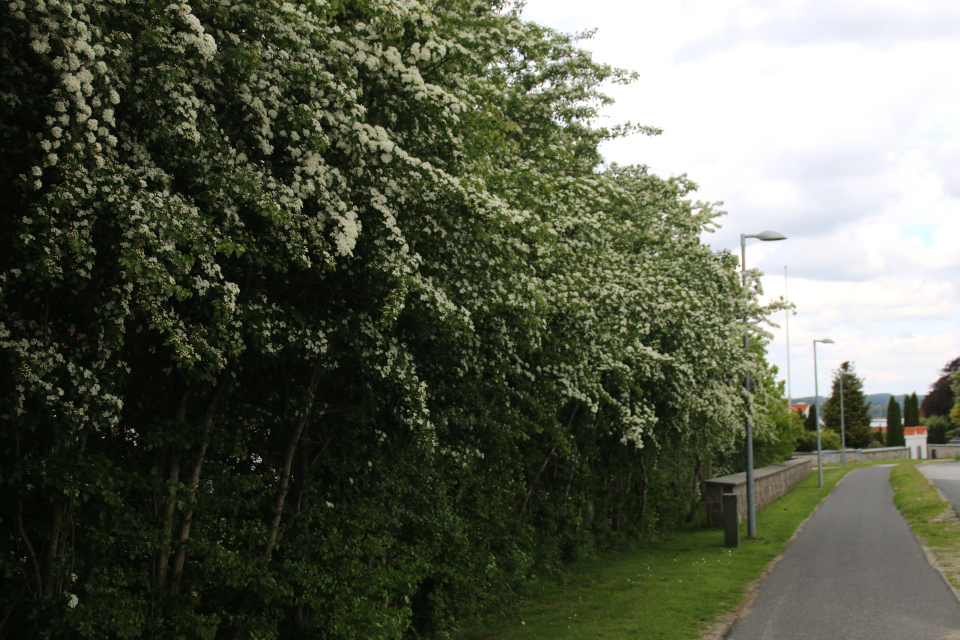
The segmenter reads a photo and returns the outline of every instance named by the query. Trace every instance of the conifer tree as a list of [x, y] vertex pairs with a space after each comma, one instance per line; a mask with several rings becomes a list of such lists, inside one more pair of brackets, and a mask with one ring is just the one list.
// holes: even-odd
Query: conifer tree
[[914, 393], [905, 397], [903, 412], [903, 426], [906, 427], [916, 426], [920, 425], [919, 401], [915, 392]]
[[807, 415], [804, 420], [804, 424], [805, 430], [810, 431], [816, 431], [817, 425], [817, 408], [815, 403], [814, 405], [810, 407]]
[[843, 378], [843, 395], [844, 423], [847, 446], [858, 447], [867, 447], [872, 439], [872, 434], [870, 429], [869, 404], [863, 391], [863, 380], [856, 375], [852, 363], [846, 361], [834, 374], [831, 394], [824, 403], [823, 415], [825, 427], [839, 433], [841, 432], [840, 404], [841, 374]]
[[[888, 446], [905, 446], [903, 423], [901, 421], [901, 408], [895, 397], [891, 396], [888, 403], [887, 414], [887, 438], [886, 442]], [[905, 398], [905, 405], [906, 405], [909, 398]]]

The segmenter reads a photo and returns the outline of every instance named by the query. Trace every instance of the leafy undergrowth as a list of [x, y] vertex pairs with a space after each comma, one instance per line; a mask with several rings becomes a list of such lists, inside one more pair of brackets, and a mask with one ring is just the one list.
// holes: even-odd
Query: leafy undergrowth
[[904, 461], [892, 470], [890, 480], [894, 493], [894, 502], [915, 533], [932, 553], [941, 571], [956, 590], [960, 588], [960, 523], [950, 504], [942, 498], [937, 490], [915, 467], [921, 461]]
[[749, 587], [781, 552], [787, 541], [847, 472], [873, 463], [851, 463], [845, 468], [824, 468], [824, 487], [819, 489], [815, 471], [788, 494], [757, 514], [757, 539], [746, 540], [746, 522], [741, 527], [741, 547], [725, 549], [722, 529], [696, 529], [672, 533], [658, 542], [640, 545], [637, 549], [612, 553], [574, 566], [559, 583], [534, 587], [512, 608], [466, 629], [454, 637], [469, 640], [509, 638], [547, 640], [562, 638], [643, 639], [658, 640], [697, 638], [721, 616], [730, 612], [741, 603]]

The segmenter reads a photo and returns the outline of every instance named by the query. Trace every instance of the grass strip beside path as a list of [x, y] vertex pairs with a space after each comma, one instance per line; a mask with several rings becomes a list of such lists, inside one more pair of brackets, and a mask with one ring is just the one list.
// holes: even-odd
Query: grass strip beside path
[[938, 568], [955, 590], [960, 590], [960, 523], [951, 505], [944, 499], [936, 488], [916, 469], [916, 465], [925, 461], [904, 461], [891, 471], [890, 483], [894, 491], [894, 502], [928, 552], [928, 557], [932, 554], [931, 562]]
[[721, 616], [732, 611], [743, 601], [749, 585], [761, 576], [772, 560], [779, 556], [786, 543], [847, 472], [874, 463], [851, 463], [845, 468], [824, 468], [824, 487], [819, 489], [816, 471], [795, 486], [792, 491], [757, 514], [758, 539], [746, 540], [746, 522], [741, 527], [741, 547], [725, 549], [723, 529], [693, 529], [672, 533], [656, 543], [646, 543], [633, 550], [608, 553], [595, 560], [579, 563], [566, 572], [558, 584], [538, 584], [513, 608], [467, 628], [455, 637], [465, 640], [500, 639], [552, 640], [564, 638], [672, 640], [697, 638]]

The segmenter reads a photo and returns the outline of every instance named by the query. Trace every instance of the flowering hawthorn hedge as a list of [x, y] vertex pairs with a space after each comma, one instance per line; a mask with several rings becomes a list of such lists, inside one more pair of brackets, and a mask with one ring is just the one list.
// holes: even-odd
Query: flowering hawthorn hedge
[[[764, 363], [737, 348], [745, 316], [758, 323], [768, 313], [739, 282], [735, 257], [700, 244], [716, 212], [686, 199], [694, 185], [682, 177], [663, 180], [637, 167], [603, 166], [597, 145], [617, 135], [657, 132], [640, 126], [596, 127], [601, 83], [631, 81], [632, 74], [596, 63], [567, 36], [521, 20], [512, 6], [463, 0], [321, 0], [305, 4], [239, 1], [11, 0], [0, 9], [0, 186], [4, 195], [0, 233], [0, 444], [2, 448], [0, 633], [12, 637], [401, 638], [448, 631], [459, 618], [505, 598], [521, 580], [692, 514], [700, 478], [735, 465], [743, 412], [766, 395], [744, 396], [737, 382], [748, 369], [761, 377]], [[759, 441], [773, 428], [758, 414]]]

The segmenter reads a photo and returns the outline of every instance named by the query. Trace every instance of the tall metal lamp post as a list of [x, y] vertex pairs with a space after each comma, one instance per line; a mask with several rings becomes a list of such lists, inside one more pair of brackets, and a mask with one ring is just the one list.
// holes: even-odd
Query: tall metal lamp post
[[[791, 311], [788, 307], [785, 311], [785, 326], [786, 348], [787, 389], [788, 393], [788, 400], [787, 407], [788, 413], [793, 413], [792, 402], [791, 374], [790, 363], [790, 350], [789, 319]], [[785, 302], [789, 303], [787, 272], [787, 265], [784, 266], [785, 284], [785, 291], [784, 298]]]
[[[754, 484], [753, 453], [753, 447], [752, 430], [749, 417], [749, 412], [745, 411], [745, 438], [746, 460], [746, 481], [748, 512], [748, 537], [752, 538], [756, 537], [756, 517]], [[745, 240], [749, 238], [755, 238], [764, 241], [786, 240], [786, 236], [778, 232], [770, 230], [766, 230], [758, 234], [741, 234], [740, 238], [741, 248], [742, 286], [746, 287]], [[748, 320], [745, 316], [744, 331], [744, 350], [747, 357], [749, 352], [749, 339]], [[750, 375], [748, 370], [745, 377], [744, 387], [748, 395], [750, 390]]]
[[836, 344], [832, 339], [827, 338], [813, 341], [815, 376], [815, 400], [817, 439], [817, 454], [818, 466], [819, 486], [823, 488], [823, 475], [820, 422], [821, 416], [819, 406], [818, 377], [817, 372], [817, 366], [816, 345], [818, 342], [826, 344]]

